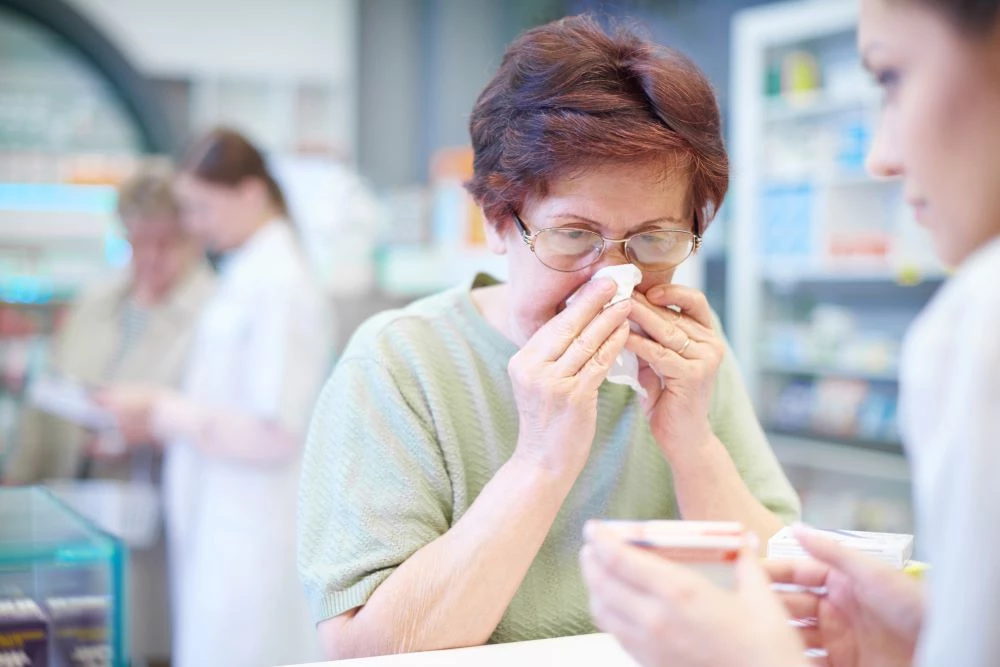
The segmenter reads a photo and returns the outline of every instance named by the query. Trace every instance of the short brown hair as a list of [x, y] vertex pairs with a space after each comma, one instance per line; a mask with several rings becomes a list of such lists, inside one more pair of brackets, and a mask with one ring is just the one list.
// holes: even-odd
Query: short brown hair
[[718, 102], [706, 77], [690, 60], [676, 51], [656, 44], [623, 27], [612, 33], [606, 32], [594, 19], [586, 15], [562, 19], [528, 31], [509, 46], [495, 76], [481, 93], [471, 115], [470, 132], [474, 153], [474, 175], [466, 186], [494, 225], [518, 210], [528, 195], [544, 196], [551, 181], [599, 164], [650, 160], [662, 162], [665, 172], [681, 167], [691, 178], [691, 200], [700, 233], [714, 217], [728, 189], [728, 160], [722, 137]]
[[261, 153], [246, 137], [232, 129], [216, 128], [196, 141], [188, 150], [181, 161], [181, 170], [209, 183], [231, 187], [235, 187], [248, 178], [257, 178], [264, 183], [272, 203], [282, 215], [288, 215], [288, 208], [283, 191], [268, 169]]
[[117, 195], [116, 213], [123, 220], [162, 219], [178, 219], [179, 208], [173, 193], [174, 174], [166, 165], [151, 162], [140, 165], [137, 171], [120, 186]]

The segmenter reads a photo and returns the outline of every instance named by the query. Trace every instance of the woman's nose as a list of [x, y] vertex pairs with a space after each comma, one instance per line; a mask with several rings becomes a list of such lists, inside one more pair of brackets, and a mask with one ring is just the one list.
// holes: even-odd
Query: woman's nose
[[893, 138], [893, 128], [884, 117], [877, 125], [876, 130], [866, 158], [865, 166], [868, 172], [875, 178], [895, 178], [903, 175], [903, 166], [897, 148], [897, 143]]
[[625, 243], [608, 243], [605, 251], [595, 267], [595, 271], [605, 267], [625, 264], [630, 263], [625, 250]]

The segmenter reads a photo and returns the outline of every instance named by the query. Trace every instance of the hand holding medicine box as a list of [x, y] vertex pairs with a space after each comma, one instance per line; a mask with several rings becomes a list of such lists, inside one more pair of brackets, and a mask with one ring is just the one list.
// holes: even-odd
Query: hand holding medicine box
[[735, 566], [747, 541], [747, 534], [742, 524], [735, 522], [717, 522], [653, 520], [649, 521], [601, 521], [600, 525], [630, 544], [698, 571], [715, 584], [728, 589], [736, 589], [736, 573]]
[[[914, 539], [912, 535], [839, 530], [820, 530], [823, 536], [846, 547], [869, 555], [898, 569], [903, 569], [912, 555]], [[809, 554], [803, 549], [795, 537], [791, 528], [787, 527], [779, 531], [768, 541], [768, 559], [796, 559], [809, 558]]]

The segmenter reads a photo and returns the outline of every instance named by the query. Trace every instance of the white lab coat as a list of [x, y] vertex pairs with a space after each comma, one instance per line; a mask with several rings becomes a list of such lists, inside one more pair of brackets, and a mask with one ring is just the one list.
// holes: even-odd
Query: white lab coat
[[912, 465], [919, 540], [930, 563], [928, 604], [916, 663], [923, 666], [997, 667], [1000, 663], [1000, 581], [1000, 444], [1000, 238], [969, 258], [913, 325], [905, 343], [901, 376], [901, 425]]
[[[170, 554], [175, 639], [173, 657], [175, 667], [262, 667], [312, 661], [319, 658], [318, 640], [296, 572], [296, 502], [301, 458], [298, 454], [288, 464], [268, 465], [209, 457], [190, 442], [169, 442], [164, 469], [165, 504]], [[184, 385], [184, 396], [200, 404], [239, 410], [267, 420], [277, 420], [292, 433], [304, 436], [314, 402], [331, 364], [333, 345], [332, 322], [328, 301], [313, 277], [289, 222], [280, 219], [265, 226], [226, 260], [220, 272], [218, 290], [202, 313]]]

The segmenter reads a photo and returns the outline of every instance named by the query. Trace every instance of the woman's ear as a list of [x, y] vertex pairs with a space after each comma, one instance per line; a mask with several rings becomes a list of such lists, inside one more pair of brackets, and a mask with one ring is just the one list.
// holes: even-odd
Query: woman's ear
[[507, 253], [506, 238], [506, 233], [510, 228], [510, 219], [484, 219], [485, 231], [487, 246], [492, 253], [499, 255], [503, 255]]

